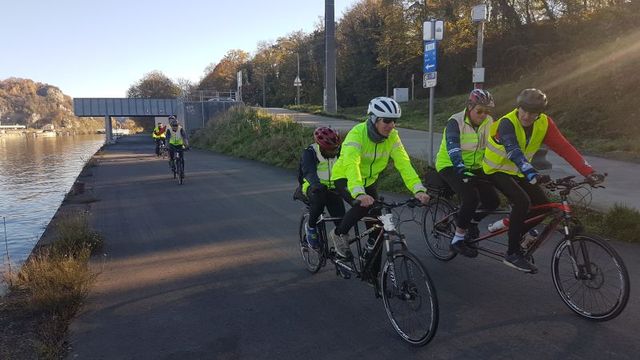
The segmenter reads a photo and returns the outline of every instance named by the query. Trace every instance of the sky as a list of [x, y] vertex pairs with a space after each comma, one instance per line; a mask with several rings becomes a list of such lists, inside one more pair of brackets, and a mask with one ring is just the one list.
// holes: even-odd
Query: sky
[[[66, 94], [73, 97], [126, 97], [127, 90], [148, 72], [159, 70], [173, 80], [185, 78], [197, 83], [203, 77], [206, 66], [219, 62], [230, 49], [241, 49], [253, 55], [259, 41], [271, 41], [299, 30], [309, 33], [323, 21], [325, 0], [249, 0], [239, 1], [217, 0], [104, 0], [100, 1], [62, 0], [53, 1], [33, 0], [7, 1], [0, 4], [0, 80], [12, 77], [25, 78], [59, 87]], [[344, 12], [360, 0], [335, 0], [335, 17], [338, 21]]]

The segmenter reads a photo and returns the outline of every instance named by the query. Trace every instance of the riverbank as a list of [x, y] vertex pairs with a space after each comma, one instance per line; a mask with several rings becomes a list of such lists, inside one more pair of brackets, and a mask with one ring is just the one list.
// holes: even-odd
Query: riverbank
[[[90, 284], [95, 276], [88, 268], [89, 253], [101, 246], [101, 237], [89, 228], [88, 221], [92, 203], [98, 201], [93, 192], [93, 168], [98, 165], [98, 156], [102, 150], [98, 150], [86, 163], [32, 251], [22, 269], [12, 269], [7, 278], [10, 283], [9, 291], [0, 301], [0, 359], [38, 359], [59, 358], [65, 351], [68, 325], [86, 297]], [[22, 272], [19, 277], [15, 272]]]

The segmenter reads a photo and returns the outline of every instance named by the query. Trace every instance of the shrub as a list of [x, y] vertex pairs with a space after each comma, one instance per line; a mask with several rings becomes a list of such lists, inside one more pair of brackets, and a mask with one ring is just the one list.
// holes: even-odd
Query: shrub
[[87, 250], [91, 253], [101, 248], [103, 243], [102, 237], [96, 232], [90, 229], [88, 222], [88, 214], [85, 212], [76, 212], [64, 216], [58, 219], [55, 224], [55, 229], [56, 237], [51, 247], [51, 256], [78, 256]]
[[602, 223], [604, 236], [629, 242], [638, 242], [640, 238], [640, 212], [634, 209], [623, 206], [624, 205], [615, 204], [606, 214]]

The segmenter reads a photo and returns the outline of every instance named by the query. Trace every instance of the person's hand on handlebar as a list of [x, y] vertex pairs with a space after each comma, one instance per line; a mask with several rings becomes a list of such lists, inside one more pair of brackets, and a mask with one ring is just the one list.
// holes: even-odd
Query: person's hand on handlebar
[[590, 184], [588, 185], [594, 186], [604, 182], [605, 178], [606, 175], [600, 173], [594, 172], [593, 172], [584, 179]]
[[358, 195], [355, 200], [359, 201], [361, 207], [369, 207], [373, 205], [374, 203], [374, 198], [369, 195], [365, 194], [360, 194], [362, 195]]
[[426, 193], [422, 191], [415, 194], [414, 197], [420, 201], [421, 203], [426, 205], [429, 201], [430, 200], [430, 196]]

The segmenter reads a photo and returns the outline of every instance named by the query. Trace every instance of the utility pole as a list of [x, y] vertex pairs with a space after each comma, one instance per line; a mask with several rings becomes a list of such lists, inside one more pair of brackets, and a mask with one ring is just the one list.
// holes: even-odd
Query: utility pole
[[336, 86], [336, 62], [335, 39], [334, 0], [325, 0], [325, 78], [324, 101], [323, 108], [326, 113], [335, 114], [337, 111]]
[[474, 84], [474, 88], [482, 89], [485, 80], [484, 77], [485, 70], [483, 66], [483, 52], [484, 30], [484, 25], [488, 18], [488, 8], [486, 4], [482, 4], [472, 7], [472, 22], [478, 23], [477, 46], [477, 56], [476, 63], [473, 69], [472, 80]]

